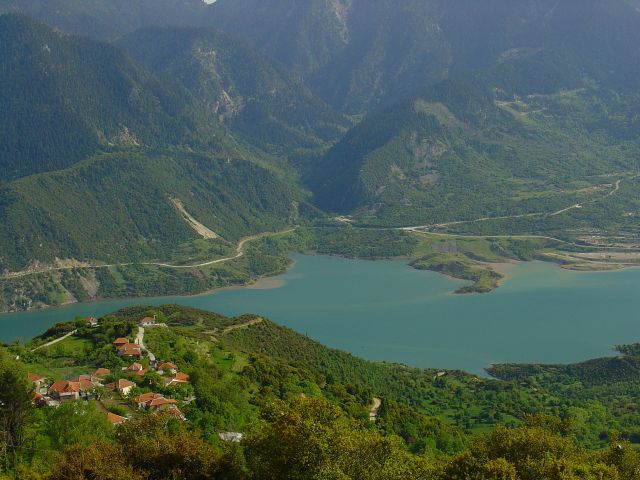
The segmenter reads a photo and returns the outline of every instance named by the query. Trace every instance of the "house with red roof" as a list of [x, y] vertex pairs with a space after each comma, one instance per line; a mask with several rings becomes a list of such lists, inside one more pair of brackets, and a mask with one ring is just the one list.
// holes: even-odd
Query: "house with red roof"
[[148, 409], [156, 411], [160, 411], [168, 409], [173, 408], [177, 405], [177, 401], [175, 399], [171, 399], [163, 397], [151, 400], [148, 404]]
[[28, 379], [32, 382], [35, 392], [42, 393], [46, 393], [47, 389], [47, 385], [46, 378], [42, 376], [32, 373], [28, 373]]
[[133, 399], [139, 409], [144, 409], [154, 411], [162, 411], [177, 408], [177, 401], [174, 399], [165, 398], [162, 394], [152, 393], [145, 393]]
[[173, 416], [179, 420], [184, 421], [186, 421], [186, 418], [184, 414], [180, 411], [178, 407], [174, 407], [166, 410], [163, 413]]
[[172, 386], [189, 383], [189, 375], [185, 373], [178, 372], [172, 377], [163, 377], [163, 384], [166, 386]]
[[94, 377], [98, 377], [101, 378], [105, 377], [111, 374], [111, 372], [109, 369], [103, 368], [99, 368], [97, 369], [90, 374], [94, 376]]
[[92, 316], [90, 316], [85, 319], [86, 324], [91, 327], [95, 327], [99, 326], [99, 324], [98, 319]]
[[127, 367], [127, 370], [131, 372], [138, 372], [143, 370], [143, 365], [137, 362], [135, 362], [133, 363]]
[[144, 393], [134, 398], [134, 402], [139, 409], [147, 409], [152, 401], [156, 399], [163, 398], [163, 395], [155, 393]]
[[92, 384], [94, 386], [102, 386], [100, 378], [96, 376], [89, 374], [83, 374], [71, 380], [73, 381], [80, 382], [88, 382]]
[[105, 387], [113, 390], [117, 390], [122, 396], [126, 396], [130, 394], [133, 389], [136, 385], [135, 383], [125, 379], [120, 379], [108, 385]]
[[139, 322], [139, 326], [144, 327], [152, 327], [159, 326], [155, 317], [151, 318], [152, 317], [145, 317]]
[[33, 393], [32, 391], [32, 400], [35, 406], [39, 407], [43, 407], [47, 404], [47, 400], [45, 396], [42, 394], [38, 392], [34, 391]]
[[117, 346], [117, 354], [120, 356], [135, 357], [140, 358], [142, 353], [141, 347], [136, 344], [130, 344], [128, 343], [123, 345]]
[[117, 347], [128, 344], [129, 343], [128, 339], [121, 337], [116, 339], [111, 343]]
[[109, 412], [107, 414], [107, 419], [111, 424], [115, 426], [119, 425], [128, 420], [128, 418]]
[[156, 371], [160, 374], [175, 374], [178, 372], [178, 368], [174, 363], [170, 362], [160, 362], [156, 367]]
[[51, 397], [61, 402], [66, 401], [74, 401], [80, 399], [80, 383], [66, 380], [61, 381], [56, 381], [49, 387], [48, 392]]

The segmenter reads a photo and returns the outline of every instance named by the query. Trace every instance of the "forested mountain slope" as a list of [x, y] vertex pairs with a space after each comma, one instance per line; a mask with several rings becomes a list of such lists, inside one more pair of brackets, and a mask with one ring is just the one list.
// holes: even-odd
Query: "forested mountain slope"
[[335, 107], [351, 113], [369, 110], [383, 100], [397, 99], [451, 75], [491, 66], [501, 59], [519, 53], [549, 48], [565, 49], [580, 58], [580, 66], [598, 80], [637, 85], [639, 59], [637, 50], [640, 15], [636, 7], [624, 0], [554, 0], [505, 2], [494, 0], [463, 0], [459, 1], [431, 0], [371, 1], [363, 0], [220, 0], [209, 8], [210, 20], [213, 24], [243, 37], [303, 75], [313, 90]]
[[50, 171], [68, 166], [100, 150], [137, 146], [147, 148], [190, 143], [204, 145], [213, 141], [213, 122], [200, 111], [189, 92], [178, 84], [162, 81], [119, 50], [109, 45], [65, 34], [20, 15], [2, 15], [0, 19], [0, 82], [3, 86], [0, 94], [0, 182], [37, 172]]
[[297, 216], [295, 201], [300, 195], [270, 171], [238, 157], [229, 158], [212, 155], [198, 155], [184, 151], [176, 150], [163, 153], [143, 153], [134, 151], [97, 155], [64, 170], [20, 179], [0, 187], [0, 270], [18, 271], [35, 262], [50, 264], [57, 258], [112, 263], [147, 260], [168, 261], [179, 246], [203, 237], [185, 219], [178, 206], [182, 205], [188, 214], [228, 242], [236, 242], [239, 238], [256, 232], [282, 229]]
[[23, 13], [68, 32], [103, 40], [111, 40], [145, 26], [164, 25], [191, 25], [197, 22], [206, 5], [200, 0], [36, 0], [0, 0], [0, 13]]
[[52, 2], [3, 0], [0, 4], [0, 12], [23, 12], [66, 31], [111, 40], [145, 26], [215, 26], [246, 40], [255, 47], [302, 76], [309, 87], [335, 108], [348, 113], [363, 113], [383, 102], [396, 100], [452, 75], [489, 67], [501, 59], [514, 53], [552, 47], [567, 49], [581, 58], [584, 68], [599, 71], [599, 79], [624, 84], [637, 81], [639, 60], [637, 51], [640, 11], [636, 0], [552, 0], [503, 2], [498, 0], [461, 0], [454, 2], [443, 0], [381, 0], [374, 3], [364, 0], [220, 0], [208, 6], [198, 0], [127, 1], [117, 0], [96, 1], [58, 0]]
[[230, 128], [244, 136], [247, 140], [274, 154], [294, 157], [319, 149], [338, 140], [343, 134], [348, 125], [347, 121], [310, 92], [302, 82], [292, 77], [285, 68], [265, 58], [241, 41], [210, 28], [149, 28], [135, 32], [120, 39], [116, 43], [138, 60], [165, 77], [179, 80], [191, 91], [193, 95]]
[[595, 196], [603, 197], [615, 187], [610, 177], [637, 170], [640, 141], [637, 127], [640, 96], [633, 90], [614, 90], [585, 75], [579, 59], [563, 50], [517, 55], [482, 73], [448, 79], [410, 100], [372, 114], [347, 134], [341, 142], [328, 152], [310, 177], [322, 208], [343, 213], [358, 213], [367, 221], [398, 225], [437, 223], [540, 212], [551, 213], [593, 197], [585, 196], [590, 187]]
[[375, 105], [385, 94], [406, 94], [417, 84], [434, 83], [446, 77], [451, 60], [451, 52], [432, 14], [434, 2], [400, 1], [386, 1], [374, 2], [355, 0], [267, 0], [220, 0], [210, 7], [210, 21], [216, 26], [243, 37], [268, 54], [279, 60], [304, 77], [312, 89], [333, 106], [348, 113], [359, 113]]
[[219, 119], [178, 82], [162, 79], [113, 46], [66, 34], [12, 13], [0, 17], [0, 78], [4, 87], [0, 93], [0, 257], [0, 270], [16, 270], [37, 262], [50, 264], [58, 258], [90, 261], [120, 262], [133, 259], [166, 259], [176, 246], [202, 237], [186, 215], [190, 215], [230, 243], [251, 233], [280, 228], [295, 216], [300, 193], [293, 183], [285, 180], [286, 164], [233, 137]]

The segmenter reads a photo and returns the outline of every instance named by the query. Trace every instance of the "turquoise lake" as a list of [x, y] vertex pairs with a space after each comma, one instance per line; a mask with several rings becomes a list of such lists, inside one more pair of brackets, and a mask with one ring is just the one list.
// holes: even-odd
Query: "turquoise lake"
[[261, 282], [254, 288], [230, 289], [199, 296], [103, 301], [32, 312], [0, 315], [0, 340], [11, 341], [17, 337], [31, 338], [57, 322], [90, 315], [99, 316], [128, 305], [176, 303], [229, 314], [258, 313], [332, 347], [339, 348], [368, 359], [401, 362], [420, 367], [460, 369], [479, 374], [491, 363], [514, 362], [564, 363], [611, 355], [614, 344], [640, 342], [640, 269], [587, 273], [566, 271], [554, 265], [540, 262], [522, 263], [509, 267], [508, 278], [498, 290], [486, 295], [453, 295], [453, 291], [465, 282], [450, 279], [437, 273], [413, 270], [403, 262], [391, 261], [366, 262], [329, 257], [295, 256], [295, 266], [285, 275]]

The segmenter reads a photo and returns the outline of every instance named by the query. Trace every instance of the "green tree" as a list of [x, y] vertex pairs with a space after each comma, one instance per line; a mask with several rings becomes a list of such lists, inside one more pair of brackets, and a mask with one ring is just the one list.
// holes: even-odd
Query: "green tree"
[[57, 409], [51, 411], [46, 421], [46, 431], [53, 447], [60, 449], [72, 445], [86, 445], [95, 441], [109, 439], [112, 435], [113, 430], [104, 413], [98, 411], [93, 403], [77, 402], [62, 403]]
[[378, 432], [365, 429], [362, 423], [347, 419], [341, 410], [321, 398], [299, 398], [288, 404], [279, 402], [267, 407], [263, 413], [263, 423], [261, 428], [252, 432], [247, 438], [246, 449], [248, 464], [255, 477], [266, 480], [345, 479], [354, 478], [366, 480], [421, 479], [431, 478], [432, 470], [427, 461], [409, 454], [402, 450], [398, 439], [381, 436]]
[[4, 468], [5, 472], [15, 466], [20, 450], [25, 446], [27, 428], [32, 417], [33, 406], [32, 401], [32, 388], [28, 380], [26, 371], [22, 365], [13, 359], [7, 351], [0, 349], [0, 448], [2, 448]]

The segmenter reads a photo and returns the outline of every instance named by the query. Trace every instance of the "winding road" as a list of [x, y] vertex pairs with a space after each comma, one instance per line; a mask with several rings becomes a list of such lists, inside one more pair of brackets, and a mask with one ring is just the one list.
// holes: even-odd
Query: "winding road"
[[[449, 226], [497, 220], [513, 219], [546, 216], [556, 216], [569, 211], [582, 208], [584, 204], [575, 204], [553, 212], [536, 212], [506, 216], [488, 217], [482, 217], [477, 219], [456, 221], [445, 223], [407, 227], [401, 227], [397, 229], [410, 231], [419, 229], [434, 228], [443, 228]], [[618, 179], [613, 185], [613, 189], [603, 196], [591, 200], [584, 203], [594, 203], [600, 200], [610, 197], [619, 191], [622, 179]], [[482, 238], [518, 238], [513, 236], [485, 236]], [[338, 217], [337, 220], [342, 221], [347, 221], [347, 217]], [[632, 179], [638, 177], [638, 174], [628, 177]], [[551, 238], [549, 237], [537, 237], [540, 238]], [[532, 238], [532, 236], [527, 236], [527, 238]]]
[[[395, 230], [437, 236], [444, 236], [458, 238], [478, 238], [499, 239], [503, 238], [522, 239], [536, 238], [549, 240], [581, 248], [611, 248], [600, 245], [590, 245], [580, 244], [544, 235], [467, 235], [431, 232], [431, 229], [464, 224], [499, 220], [538, 217], [545, 216], [556, 216], [572, 210], [582, 208], [584, 204], [574, 204], [554, 212], [536, 212], [509, 216], [489, 217], [483, 217], [471, 220], [464, 220], [437, 224], [402, 227], [395, 227], [367, 228], [377, 230]], [[44, 273], [77, 269], [82, 268], [90, 268], [94, 269], [136, 265], [153, 266], [175, 269], [195, 269], [228, 262], [238, 259], [244, 255], [244, 246], [251, 241], [268, 236], [282, 235], [296, 231], [296, 227], [278, 232], [267, 232], [243, 238], [238, 243], [235, 255], [195, 264], [179, 265], [157, 262], [141, 262], [102, 264], [86, 264], [70, 266], [53, 267], [53, 266], [37, 270], [28, 270], [0, 275], [0, 279], [6, 280]], [[618, 192], [623, 178], [619, 178], [613, 185], [613, 189], [603, 196], [585, 203], [594, 203], [600, 200], [610, 197]], [[349, 224], [353, 221], [349, 218], [344, 216], [334, 218], [339, 222]], [[630, 247], [617, 247], [623, 250], [638, 250]], [[640, 176], [627, 174], [627, 178], [632, 179]]]
[[88, 269], [109, 268], [123, 266], [143, 265], [148, 266], [156, 266], [175, 269], [189, 269], [200, 268], [217, 264], [229, 262], [244, 256], [244, 247], [247, 243], [260, 238], [271, 236], [283, 235], [295, 231], [297, 227], [278, 232], [267, 232], [247, 237], [241, 239], [236, 248], [236, 254], [232, 256], [217, 259], [196, 264], [182, 265], [175, 265], [166, 263], [154, 262], [136, 262], [124, 263], [102, 264], [86, 264], [70, 266], [56, 267], [49, 267], [37, 270], [32, 270], [8, 273], [0, 276], [0, 278], [5, 280], [38, 274], [77, 269]]

